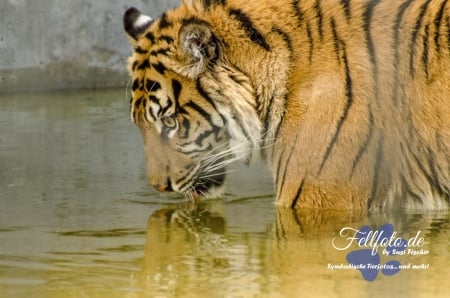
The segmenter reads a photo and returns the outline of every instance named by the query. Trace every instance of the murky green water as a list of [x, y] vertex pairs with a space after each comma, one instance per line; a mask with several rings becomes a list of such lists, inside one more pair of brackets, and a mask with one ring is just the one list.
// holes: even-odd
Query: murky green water
[[[391, 212], [367, 215], [355, 213], [305, 212], [296, 213], [274, 206], [271, 181], [263, 165], [257, 164], [250, 168], [238, 165], [224, 200], [211, 200], [195, 206], [178, 197], [157, 194], [147, 186], [142, 144], [138, 130], [129, 122], [127, 100], [123, 89], [93, 92], [73, 92], [42, 94], [0, 94], [0, 297], [310, 297], [314, 296], [337, 297], [446, 297], [450, 288], [450, 216], [448, 212]], [[347, 254], [362, 248], [354, 244], [346, 250], [340, 250], [348, 241], [338, 235], [344, 227], [358, 228], [366, 224], [376, 229], [386, 223], [392, 224], [398, 235], [406, 240], [416, 237], [425, 239], [422, 247], [410, 242], [411, 254], [388, 256], [379, 249], [379, 262], [367, 254], [359, 262], [380, 265], [396, 259], [405, 267], [394, 275], [385, 275], [382, 270], [374, 270], [376, 277], [372, 282], [366, 281], [358, 270], [345, 268]]]

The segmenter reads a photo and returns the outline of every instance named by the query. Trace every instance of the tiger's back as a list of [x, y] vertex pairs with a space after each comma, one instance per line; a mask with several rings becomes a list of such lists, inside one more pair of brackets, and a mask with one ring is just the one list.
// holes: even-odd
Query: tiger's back
[[[170, 71], [164, 78], [176, 75], [184, 87], [194, 83], [199, 100], [214, 102], [210, 115], [218, 114], [222, 119], [230, 144], [248, 143], [262, 150], [273, 171], [278, 204], [298, 208], [354, 209], [403, 207], [432, 209], [448, 207], [450, 188], [450, 60], [450, 2], [445, 0], [421, 1], [325, 1], [223, 1], [185, 1], [180, 8], [168, 12], [141, 31], [154, 36], [169, 36], [171, 41], [166, 53], [152, 57]], [[158, 47], [158, 42], [149, 42], [138, 34], [133, 41], [135, 48]], [[135, 52], [129, 64], [144, 63], [138, 59], [148, 59]], [[148, 153], [150, 174], [154, 176], [157, 170]], [[133, 99], [147, 97], [135, 95], [146, 92], [135, 87]], [[143, 77], [135, 69], [131, 69], [132, 78]], [[188, 26], [195, 27], [196, 32], [182, 31]], [[176, 105], [184, 106], [181, 99]], [[153, 71], [151, 66], [145, 73]]]

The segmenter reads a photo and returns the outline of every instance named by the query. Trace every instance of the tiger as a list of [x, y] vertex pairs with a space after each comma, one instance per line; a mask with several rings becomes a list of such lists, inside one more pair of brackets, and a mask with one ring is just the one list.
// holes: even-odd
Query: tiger
[[133, 50], [128, 60], [131, 120], [138, 126], [143, 138], [149, 182], [157, 191], [179, 193], [195, 199], [221, 196], [224, 190], [229, 162], [236, 160], [252, 161], [257, 155], [266, 161], [273, 177], [275, 204], [283, 207], [306, 210], [380, 210], [401, 208], [427, 210], [448, 209], [450, 197], [450, 0], [444, 0], [246, 0], [183, 0], [178, 7], [169, 9], [154, 19], [134, 7], [127, 9], [123, 17], [123, 26]]

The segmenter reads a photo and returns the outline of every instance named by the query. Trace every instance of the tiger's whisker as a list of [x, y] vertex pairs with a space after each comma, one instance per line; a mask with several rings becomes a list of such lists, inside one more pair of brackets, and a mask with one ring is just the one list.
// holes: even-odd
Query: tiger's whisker
[[203, 168], [203, 172], [206, 173], [212, 172], [218, 170], [219, 170], [226, 167], [228, 165], [235, 161], [233, 160], [225, 160], [225, 161], [215, 164], [213, 164]]
[[[210, 175], [206, 174], [208, 175], [202, 175], [198, 177], [201, 179], [207, 179], [212, 177], [216, 177], [218, 175], [216, 174], [208, 174]], [[228, 174], [238, 172], [237, 168], [236, 170], [229, 170], [222, 173], [220, 174]]]
[[250, 150], [239, 150], [241, 151], [235, 150], [239, 148], [237, 147], [233, 147], [235, 148], [229, 148], [225, 150], [217, 152], [218, 153], [213, 153], [209, 156], [206, 158], [201, 159], [201, 161], [205, 163], [212, 162], [216, 161], [216, 160], [230, 156], [232, 156], [236, 155], [236, 152], [247, 152]]
[[188, 201], [192, 203], [196, 201], [194, 200], [193, 196], [192, 191], [193, 190], [189, 189], [188, 190], [184, 192], [184, 194], [187, 200]]

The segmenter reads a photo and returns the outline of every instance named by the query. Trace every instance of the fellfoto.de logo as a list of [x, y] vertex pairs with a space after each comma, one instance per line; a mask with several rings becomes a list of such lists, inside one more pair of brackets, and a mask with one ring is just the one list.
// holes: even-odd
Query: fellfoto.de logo
[[397, 260], [390, 260], [382, 264], [381, 262], [381, 255], [388, 256], [401, 256], [410, 255], [414, 256], [423, 255], [428, 255], [429, 251], [423, 248], [425, 241], [421, 231], [417, 231], [415, 235], [407, 239], [400, 237], [392, 224], [384, 224], [379, 229], [375, 230], [368, 226], [364, 226], [358, 229], [350, 227], [345, 227], [340, 230], [339, 236], [332, 239], [332, 247], [339, 251], [344, 251], [349, 250], [346, 257], [348, 264], [328, 264], [328, 270], [352, 269], [356, 269], [360, 271], [364, 279], [368, 281], [375, 280], [380, 270], [385, 275], [392, 275], [396, 274], [403, 269], [428, 269], [429, 264], [403, 264]]

